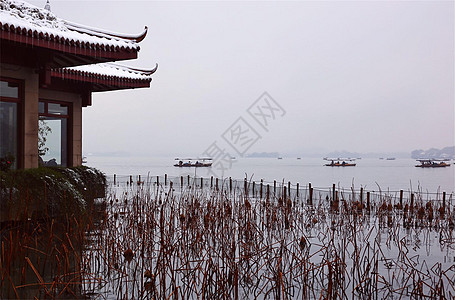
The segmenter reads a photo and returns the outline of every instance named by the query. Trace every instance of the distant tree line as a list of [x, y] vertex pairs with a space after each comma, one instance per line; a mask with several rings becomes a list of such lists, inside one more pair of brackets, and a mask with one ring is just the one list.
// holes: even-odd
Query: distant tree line
[[422, 149], [412, 151], [411, 153], [411, 157], [415, 159], [423, 158], [442, 159], [455, 159], [455, 146], [451, 146], [453, 147], [446, 147], [442, 149], [430, 148], [432, 149], [424, 150], [420, 150]]

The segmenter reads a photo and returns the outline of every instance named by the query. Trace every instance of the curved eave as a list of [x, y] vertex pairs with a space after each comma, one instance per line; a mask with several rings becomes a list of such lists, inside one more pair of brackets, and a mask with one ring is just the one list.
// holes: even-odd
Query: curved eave
[[0, 39], [11, 41], [28, 45], [34, 47], [38, 47], [45, 48], [61, 52], [91, 57], [117, 60], [124, 59], [135, 59], [139, 50], [139, 45], [135, 48], [125, 47], [121, 47], [112, 45], [84, 42], [71, 40], [67, 38], [45, 33], [24, 29], [26, 28], [17, 27], [7, 24], [3, 24], [0, 20]]
[[148, 27], [146, 25], [144, 29], [141, 33], [135, 35], [131, 35], [118, 33], [114, 33], [95, 28], [93, 28], [75, 23], [67, 21], [65, 21], [65, 24], [72, 30], [82, 33], [88, 33], [88, 34], [97, 36], [102, 37], [112, 37], [121, 39], [126, 40], [133, 41], [138, 43], [142, 41], [146, 36], [148, 31]]
[[93, 87], [90, 90], [94, 92], [101, 91], [106, 91], [123, 89], [140, 88], [145, 88], [150, 87], [151, 77], [139, 78], [130, 78], [124, 77], [112, 76], [101, 74], [77, 71], [73, 70], [51, 70], [51, 77], [60, 79], [69, 82], [75, 82], [89, 84]]

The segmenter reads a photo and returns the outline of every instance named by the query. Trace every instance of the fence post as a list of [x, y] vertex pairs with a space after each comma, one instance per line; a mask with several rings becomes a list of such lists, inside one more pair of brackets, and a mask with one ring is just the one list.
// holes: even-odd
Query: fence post
[[133, 181], [132, 176], [131, 174], [130, 176], [130, 183], [131, 185]]
[[286, 186], [284, 186], [283, 189], [283, 200], [286, 200], [287, 199]]
[[403, 208], [403, 190], [400, 190], [400, 200], [399, 198], [400, 203], [400, 207]]
[[262, 199], [263, 191], [263, 179], [261, 179], [260, 188], [260, 199]]
[[255, 197], [255, 183], [253, 180], [252, 191], [252, 196]]
[[370, 208], [370, 192], [367, 192], [367, 209], [369, 212]]
[[296, 195], [298, 199], [299, 197], [299, 183], [297, 183], [296, 188]]
[[166, 173], [164, 178], [165, 182], [165, 186], [167, 186], [167, 175]]
[[216, 180], [216, 190], [219, 190], [218, 185], [218, 181], [219, 181], [217, 177]]
[[213, 189], [213, 176], [211, 176], [211, 189]]
[[446, 205], [446, 193], [444, 190], [443, 195], [443, 209], [445, 213]]
[[181, 178], [180, 183], [180, 187], [183, 188], [183, 176], [181, 176], [180, 180]]
[[411, 214], [413, 212], [414, 204], [414, 193], [411, 193], [411, 206], [410, 204], [411, 208], [410, 206]]
[[333, 185], [332, 188], [333, 186], [332, 193], [332, 199], [335, 200], [336, 200], [336, 186], [334, 183]]
[[274, 180], [274, 195], [276, 195], [276, 180]]
[[247, 186], [247, 180], [245, 177], [244, 182], [244, 191], [245, 195], [248, 195]]
[[266, 196], [267, 200], [269, 200], [270, 194], [270, 187], [268, 183], [267, 185], [267, 191]]
[[190, 175], [187, 176], [188, 186], [190, 186]]
[[231, 193], [232, 191], [232, 179], [233, 178], [229, 177], [229, 187]]
[[313, 203], [313, 192], [312, 185], [313, 184], [309, 183], [309, 200], [308, 202], [311, 206]]
[[359, 200], [360, 198], [360, 202], [363, 206], [363, 187], [361, 187], [360, 191]]
[[112, 175], [114, 176], [114, 187], [116, 184], [116, 174]]
[[291, 198], [291, 183], [292, 182], [288, 181], [288, 187], [287, 191], [288, 189], [289, 198]]

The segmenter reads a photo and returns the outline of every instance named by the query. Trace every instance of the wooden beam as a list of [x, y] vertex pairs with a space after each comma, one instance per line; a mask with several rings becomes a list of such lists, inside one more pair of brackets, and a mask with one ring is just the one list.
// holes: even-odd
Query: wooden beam
[[92, 92], [90, 91], [84, 91], [81, 96], [82, 96], [82, 106], [84, 107], [91, 106], [92, 104]]

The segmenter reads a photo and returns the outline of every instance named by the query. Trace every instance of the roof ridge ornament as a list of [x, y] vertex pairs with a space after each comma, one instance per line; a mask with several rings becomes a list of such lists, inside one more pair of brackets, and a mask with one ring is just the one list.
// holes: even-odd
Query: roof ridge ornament
[[51, 8], [49, 0], [47, 0], [45, 5], [44, 8], [46, 10], [50, 12], [51, 12]]

